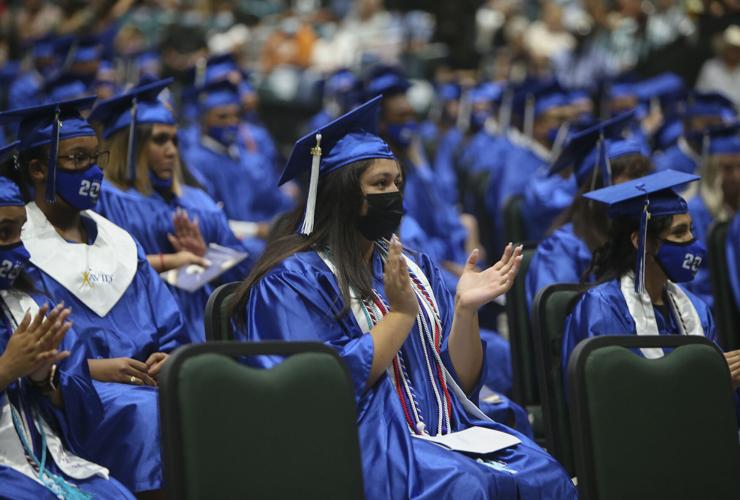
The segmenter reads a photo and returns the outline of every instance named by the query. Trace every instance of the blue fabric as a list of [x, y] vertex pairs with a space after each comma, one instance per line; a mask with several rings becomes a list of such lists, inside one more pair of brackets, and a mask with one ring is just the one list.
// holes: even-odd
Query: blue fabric
[[[438, 180], [441, 194], [447, 203], [454, 204], [458, 202], [458, 191], [456, 165], [456, 158], [463, 139], [463, 135], [456, 127], [452, 127], [444, 132], [441, 136], [435, 139], [436, 145], [436, 150], [433, 163], [433, 169]], [[466, 145], [465, 149], [473, 147], [474, 138]]]
[[[58, 364], [59, 385], [65, 405], [63, 409], [53, 406], [49, 400], [25, 384], [15, 381], [0, 391], [0, 402], [8, 396], [15, 405], [21, 406], [28, 415], [34, 406], [39, 409], [44, 418], [57, 430], [67, 450], [86, 459], [86, 448], [100, 438], [97, 431], [104, 416], [104, 409], [90, 379], [87, 363], [87, 353], [81, 345], [74, 329], [68, 331], [59, 350], [69, 350], [72, 355]], [[57, 498], [48, 489], [11, 468], [0, 466], [0, 499], [38, 498], [51, 499]], [[58, 468], [51, 455], [47, 454], [47, 470], [80, 487], [83, 491], [93, 494], [94, 498], [115, 499], [134, 498], [116, 479], [107, 480], [96, 477], [79, 481], [67, 476]], [[0, 322], [0, 353], [4, 352], [14, 328], [3, 313]], [[35, 427], [30, 427], [34, 448], [40, 446], [40, 434]], [[35, 293], [32, 297], [40, 306], [48, 302], [47, 298]]]
[[498, 423], [514, 429], [530, 439], [534, 440], [534, 432], [529, 421], [529, 416], [526, 410], [521, 406], [504, 395], [497, 393], [500, 399], [498, 402], [488, 402], [481, 400], [478, 407], [490, 418]]
[[278, 181], [281, 158], [276, 144], [267, 128], [257, 123], [246, 121], [242, 121], [239, 130], [239, 137], [247, 151], [253, 154], [258, 154], [266, 159], [262, 163], [264, 172], [267, 176], [271, 185], [276, 185]]
[[233, 158], [227, 154], [217, 151], [199, 143], [187, 151], [186, 161], [191, 171], [197, 172], [203, 180], [203, 186], [207, 193], [217, 202], [223, 203], [223, 209], [229, 220], [252, 221], [266, 221], [281, 213], [292, 209], [292, 201], [272, 184], [267, 181], [271, 178], [265, 166], [265, 159], [260, 155], [250, 153], [240, 146], [238, 157]]
[[[0, 175], [0, 206], [26, 206], [17, 184], [6, 177]], [[17, 141], [7, 146], [7, 150], [12, 150], [17, 145]], [[3, 155], [4, 157], [5, 150], [0, 153], [0, 164], [4, 161]]]
[[692, 174], [696, 173], [699, 165], [694, 159], [686, 154], [676, 143], [672, 145], [661, 153], [655, 155], [653, 159], [656, 172], [662, 171], [670, 169], [686, 173]]
[[43, 99], [43, 92], [42, 92], [44, 80], [42, 76], [35, 70], [24, 72], [14, 80], [10, 86], [8, 93], [8, 103], [17, 108], [24, 108], [40, 104]]
[[578, 190], [574, 176], [563, 177], [559, 175], [549, 175], [549, 170], [546, 166], [538, 169], [525, 186], [523, 194], [523, 208], [526, 236], [529, 241], [541, 241], [546, 235], [548, 230], [559, 215], [571, 205]]
[[[367, 499], [404, 498], [465, 498], [556, 499], [577, 498], [577, 493], [567, 475], [557, 463], [528, 438], [498, 423], [477, 421], [466, 414], [457, 398], [452, 395], [452, 421], [454, 430], [461, 430], [472, 425], [480, 425], [515, 434], [523, 441], [521, 445], [497, 453], [492, 456], [518, 472], [514, 475], [493, 469], [460, 454], [452, 453], [437, 446], [411, 438], [398, 397], [388, 377], [384, 375], [366, 391], [365, 386], [371, 367], [374, 347], [371, 335], [364, 334], [351, 313], [336, 320], [335, 314], [341, 307], [342, 300], [336, 279], [315, 252], [303, 252], [287, 258], [261, 279], [252, 291], [247, 306], [247, 330], [236, 332], [242, 340], [257, 341], [266, 340], [321, 341], [337, 350], [350, 371], [355, 391], [366, 495]], [[447, 352], [447, 340], [453, 312], [452, 297], [441, 282], [438, 272], [426, 256], [421, 255], [416, 259], [434, 289], [444, 327], [442, 352], [445, 365], [452, 369]], [[403, 346], [412, 380], [424, 381], [416, 326]], [[430, 405], [431, 385], [418, 383], [415, 392], [425, 416]], [[374, 260], [374, 288], [384, 297], [380, 262], [376, 253]], [[273, 366], [277, 360], [262, 358], [264, 366]], [[425, 419], [433, 427], [437, 425]]]
[[[714, 218], [709, 211], [700, 195], [695, 195], [688, 203], [689, 213], [692, 219], [692, 231], [695, 238], [706, 245], [708, 244], [709, 229], [714, 221]], [[702, 264], [693, 280], [684, 284], [685, 287], [704, 301], [712, 308], [714, 304], [714, 299], [709, 268], [709, 263], [706, 259]]]
[[535, 296], [543, 288], [551, 284], [568, 283], [580, 283], [582, 275], [587, 271], [592, 259], [592, 253], [587, 246], [574, 232], [572, 222], [559, 228], [539, 244], [531, 261], [525, 280], [525, 292], [530, 310]]
[[[80, 340], [91, 358], [129, 357], [144, 362], [153, 352], [170, 352], [178, 346], [192, 342], [200, 342], [202, 338], [189, 337], [176, 302], [158, 275], [149, 264], [141, 247], [137, 242], [138, 256], [138, 269], [133, 280], [121, 298], [105, 317], [101, 318], [65, 288], [38, 268], [32, 267], [28, 269], [36, 287], [58, 302], [62, 301], [73, 310], [72, 319]], [[150, 387], [96, 382], [95, 386], [105, 407], [105, 418], [97, 430], [97, 439], [85, 449], [86, 457], [110, 469], [113, 475], [134, 492], [160, 488], [162, 479], [159, 442], [158, 399], [157, 390]], [[97, 231], [91, 219], [83, 218], [86, 222], [90, 241], [94, 241]]]
[[726, 245], [728, 272], [730, 283], [738, 310], [740, 310], [740, 213], [734, 217], [729, 229]]
[[[154, 255], [162, 253], [175, 253], [166, 235], [175, 233], [172, 219], [177, 209], [181, 208], [186, 210], [191, 220], [197, 219], [201, 234], [206, 244], [213, 243], [239, 251], [248, 251], [250, 256], [220, 278], [219, 282], [239, 281], [245, 278], [259, 255], [254, 253], [253, 248], [248, 248], [234, 236], [223, 213], [203, 190], [182, 185], [182, 196], [166, 200], [156, 192], [147, 197], [130, 188], [125, 192], [105, 181], [97, 209], [98, 213], [125, 229], [139, 242], [147, 255]], [[204, 326], [204, 314], [207, 301], [214, 288], [213, 284], [208, 284], [192, 293], [167, 285], [179, 306], [184, 318], [184, 323], [190, 337], [203, 339], [205, 335]]]

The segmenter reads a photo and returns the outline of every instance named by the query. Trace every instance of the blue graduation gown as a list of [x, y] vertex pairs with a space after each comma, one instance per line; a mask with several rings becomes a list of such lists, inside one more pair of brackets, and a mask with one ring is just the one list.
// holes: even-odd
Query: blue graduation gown
[[572, 174], [565, 178], [560, 175], [549, 175], [549, 165], [539, 168], [526, 185], [523, 194], [523, 208], [525, 216], [525, 227], [527, 239], [533, 241], [541, 241], [546, 235], [548, 230], [558, 216], [571, 205], [578, 189], [575, 178]]
[[698, 167], [698, 162], [685, 151], [685, 144], [676, 143], [666, 149], [662, 152], [654, 155], [653, 159], [656, 171], [661, 171], [671, 169], [691, 174], [695, 173]]
[[[90, 357], [98, 359], [128, 357], [144, 362], [154, 352], [170, 352], [181, 345], [202, 340], [189, 336], [176, 302], [162, 280], [149, 264], [141, 247], [137, 242], [137, 272], [125, 292], [105, 317], [100, 317], [61, 284], [37, 267], [31, 266], [28, 271], [38, 289], [58, 302], [62, 301], [73, 310], [72, 317], [76, 330]], [[110, 469], [112, 474], [134, 492], [158, 489], [162, 486], [161, 458], [159, 444], [158, 393], [154, 387], [92, 381], [105, 409], [105, 417], [98, 428], [97, 439], [86, 448], [85, 457]], [[92, 244], [97, 236], [97, 227], [93, 220], [83, 216], [88, 235], [88, 244]]]
[[184, 152], [187, 156], [186, 161], [191, 170], [197, 170], [204, 180], [204, 188], [214, 200], [221, 203], [228, 219], [242, 221], [267, 221], [279, 214], [292, 208], [292, 202], [272, 181], [265, 165], [266, 161], [263, 156], [250, 153], [242, 146], [237, 147], [239, 154], [233, 158], [223, 151], [216, 151], [200, 142]]
[[[688, 201], [689, 212], [692, 218], [693, 232], [695, 238], [707, 245], [709, 232], [711, 226], [714, 221], [714, 218], [707, 208], [701, 196], [698, 194]], [[706, 258], [692, 281], [685, 284], [686, 288], [703, 300], [712, 308], [714, 304], [714, 299], [709, 268], [709, 263]]]
[[36, 70], [33, 70], [22, 73], [10, 86], [8, 96], [8, 104], [10, 109], [18, 109], [42, 104], [43, 99], [42, 88], [44, 83], [44, 79]]
[[582, 276], [590, 265], [592, 258], [592, 253], [586, 244], [574, 233], [572, 223], [568, 223], [559, 228], [539, 244], [531, 261], [525, 280], [526, 295], [530, 309], [537, 292], [548, 285], [560, 283], [580, 283]]
[[[206, 244], [213, 243], [239, 251], [247, 251], [251, 255], [238, 266], [221, 276], [219, 282], [242, 280], [249, 272], [258, 255], [253, 252], [261, 249], [261, 243], [248, 246], [237, 240], [230, 228], [223, 212], [206, 193], [199, 189], [188, 186], [182, 186], [182, 196], [167, 200], [155, 191], [149, 196], [142, 195], [133, 189], [123, 191], [110, 183], [104, 181], [96, 211], [105, 217], [128, 231], [141, 245], [147, 255], [175, 252], [166, 236], [175, 232], [172, 219], [176, 210], [181, 207], [186, 210], [191, 220], [197, 219], [201, 234]], [[167, 285], [179, 305], [189, 337], [205, 340], [204, 321], [205, 306], [213, 289], [212, 284], [207, 284], [198, 290], [191, 292]]]
[[280, 164], [278, 149], [272, 137], [267, 129], [260, 124], [248, 121], [244, 121], [240, 125], [239, 133], [242, 143], [249, 153], [262, 156], [266, 161], [258, 163], [263, 167], [263, 173], [268, 179], [272, 186], [276, 186], [279, 179], [280, 169]]
[[[367, 392], [365, 388], [373, 357], [373, 336], [364, 333], [351, 313], [335, 319], [342, 302], [336, 278], [315, 251], [307, 251], [289, 257], [272, 269], [254, 286], [247, 305], [247, 329], [236, 334], [243, 340], [321, 341], [337, 350], [350, 371], [357, 405], [358, 428], [365, 482], [365, 494], [368, 499], [403, 498], [466, 498], [557, 499], [576, 498], [576, 491], [563, 469], [531, 440], [497, 423], [468, 416], [457, 396], [451, 395], [453, 430], [461, 430], [475, 424], [515, 434], [523, 443], [492, 455], [517, 474], [495, 470], [472, 459], [411, 437], [398, 396], [388, 376], [384, 374]], [[431, 417], [432, 386], [424, 381], [419, 334], [415, 326], [403, 346], [410, 378], [415, 383], [415, 393], [431, 433], [436, 433], [436, 418]], [[448, 369], [455, 373], [446, 349], [453, 312], [452, 297], [446, 290], [436, 269], [425, 255], [414, 258], [430, 281], [438, 301], [443, 325], [442, 358]], [[374, 288], [383, 297], [382, 265], [376, 251], [374, 258]], [[262, 358], [261, 362], [270, 365], [276, 361]]]
[[446, 131], [440, 136], [437, 139], [436, 149], [434, 154], [433, 169], [440, 185], [440, 192], [447, 203], [454, 204], [458, 203], [458, 187], [456, 167], [456, 159], [458, 151], [463, 140], [463, 135], [457, 128], [453, 127]]
[[736, 214], [730, 226], [726, 243], [727, 261], [730, 282], [733, 292], [738, 310], [740, 311], [740, 214]]
[[[69, 350], [72, 355], [58, 364], [57, 370], [64, 408], [58, 408], [26, 383], [15, 381], [0, 391], [0, 408], [8, 399], [18, 408], [22, 408], [25, 415], [30, 415], [33, 408], [38, 409], [43, 418], [55, 429], [67, 451], [82, 457], [88, 444], [98, 439], [97, 429], [103, 417], [104, 409], [91, 381], [87, 365], [87, 352], [78, 344], [75, 330], [68, 330], [59, 350]], [[96, 476], [80, 480], [69, 477], [58, 467], [51, 453], [47, 452], [46, 470], [63, 478], [94, 498], [107, 499], [134, 499], [131, 493], [114, 478], [106, 479]], [[37, 499], [57, 499], [50, 490], [11, 467], [0, 465], [0, 499], [32, 498]], [[5, 351], [14, 327], [5, 314], [0, 312], [0, 353]], [[36, 426], [28, 425], [37, 459], [41, 457], [41, 435]], [[49, 302], [45, 297], [35, 294], [30, 297], [39, 305]]]

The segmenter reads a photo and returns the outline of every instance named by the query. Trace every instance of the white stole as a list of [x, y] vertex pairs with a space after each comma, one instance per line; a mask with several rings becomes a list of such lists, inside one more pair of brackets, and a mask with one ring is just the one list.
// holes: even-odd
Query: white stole
[[[620, 288], [625, 300], [630, 314], [634, 320], [637, 335], [659, 335], [658, 327], [652, 302], [646, 290], [641, 296], [635, 291], [634, 280], [634, 273], [629, 272], [620, 279]], [[679, 315], [683, 321], [676, 321], [681, 335], [705, 335], [699, 316], [692, 302], [683, 290], [674, 283], [667, 281], [666, 286], [666, 292], [672, 300], [668, 305], [672, 314]], [[641, 352], [647, 359], [654, 359], [662, 357], [664, 353], [662, 348], [641, 348]], [[673, 310], [675, 305], [678, 310]]]
[[31, 262], [63, 286], [100, 317], [104, 317], [117, 303], [129, 287], [137, 271], [138, 263], [136, 243], [129, 233], [101, 216], [91, 211], [83, 211], [80, 216], [90, 218], [97, 225], [97, 237], [92, 245], [66, 242], [58, 233], [35, 203], [31, 202], [26, 207], [28, 219], [22, 230], [22, 239], [31, 256]]
[[[469, 415], [473, 416], [486, 422], [493, 421], [475, 405], [458, 385], [447, 369], [444, 364], [440, 364], [447, 385], [456, 395]], [[373, 327], [366, 316], [363, 312], [361, 299], [357, 298], [356, 292], [350, 288], [350, 294], [352, 298], [351, 305], [352, 313], [363, 332], [369, 332]], [[409, 270], [414, 273], [419, 280], [433, 302], [436, 309], [439, 309], [434, 292], [423, 272], [416, 263], [404, 255]], [[322, 252], [317, 252], [319, 256], [336, 277], [336, 269], [327, 255]]]
[[[60, 438], [40, 415], [34, 411], [33, 419], [37, 432], [45, 434], [47, 447], [54, 462], [63, 473], [72, 478], [80, 480], [89, 478], [95, 475], [106, 479], [110, 476], [108, 469], [83, 459], [66, 451]], [[0, 402], [0, 464], [15, 470], [41, 484], [36, 472], [27, 460], [23, 446], [12, 419], [11, 404], [6, 394]], [[10, 313], [11, 324], [20, 324], [27, 310], [33, 317], [38, 312], [39, 308], [35, 301], [27, 294], [17, 291], [8, 291], [2, 290], [0, 294], [8, 309], [5, 314]], [[32, 442], [30, 431], [26, 427], [28, 421], [22, 408], [16, 408], [22, 422], [23, 427], [22, 431], [29, 446]]]

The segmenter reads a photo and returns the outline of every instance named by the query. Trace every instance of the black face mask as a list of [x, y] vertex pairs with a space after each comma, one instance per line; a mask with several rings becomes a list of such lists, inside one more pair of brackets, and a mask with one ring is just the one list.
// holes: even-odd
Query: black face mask
[[367, 240], [374, 241], [383, 238], [390, 238], [394, 231], [398, 229], [401, 219], [405, 212], [403, 206], [403, 196], [400, 191], [387, 193], [369, 194], [365, 196], [368, 204], [368, 209], [367, 214], [358, 218], [357, 227], [360, 232]]

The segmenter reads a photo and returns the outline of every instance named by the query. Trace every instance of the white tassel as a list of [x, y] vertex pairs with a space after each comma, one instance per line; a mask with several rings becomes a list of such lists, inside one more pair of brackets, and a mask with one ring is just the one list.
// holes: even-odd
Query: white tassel
[[300, 232], [305, 235], [309, 235], [313, 232], [315, 213], [315, 208], [317, 193], [321, 157], [322, 153], [320, 145], [322, 134], [316, 134], [316, 146], [311, 149], [312, 161], [308, 195], [304, 219]]
[[528, 94], [526, 99], [524, 116], [523, 131], [526, 136], [531, 139], [533, 136], [535, 105], [534, 98], [532, 94]]

